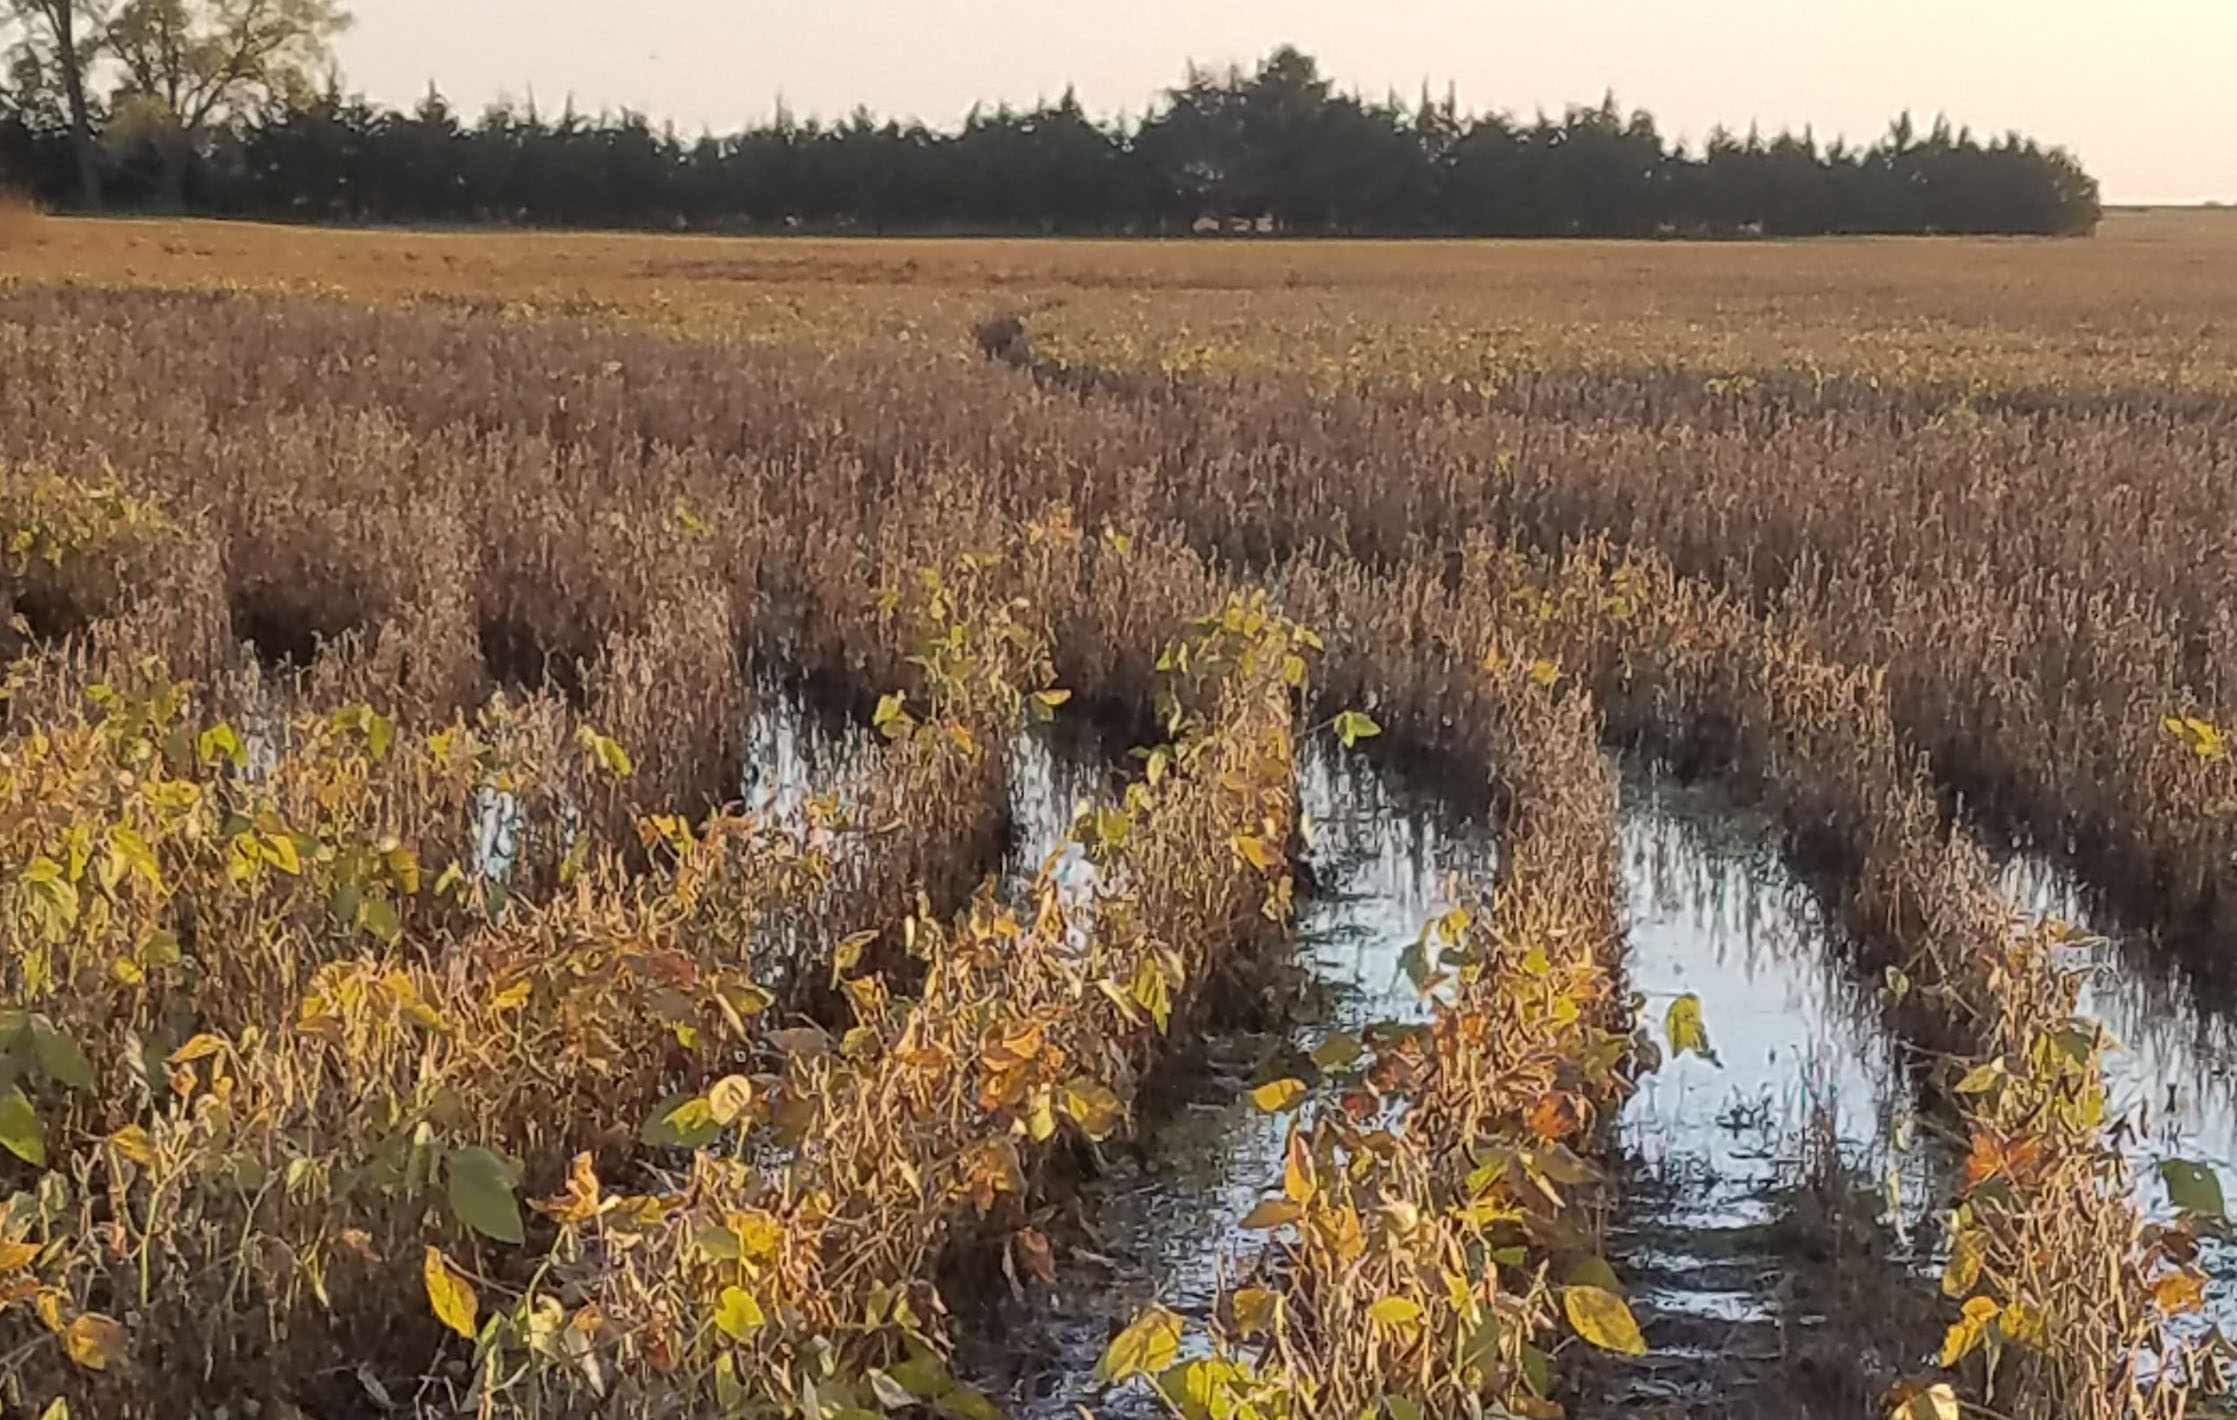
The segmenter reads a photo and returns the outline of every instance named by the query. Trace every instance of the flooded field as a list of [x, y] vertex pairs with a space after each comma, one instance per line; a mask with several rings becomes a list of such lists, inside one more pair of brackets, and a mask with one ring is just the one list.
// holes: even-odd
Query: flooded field
[[[1919, 1142], [1897, 1047], [1881, 1029], [1875, 993], [1856, 984], [1819, 905], [1781, 862], [1771, 827], [1715, 791], [1670, 784], [1643, 770], [1622, 778], [1620, 857], [1629, 924], [1625, 970], [1661, 1059], [1623, 1107], [1611, 1140], [1623, 1198], [1608, 1218], [1610, 1256], [1652, 1349], [1634, 1362], [1600, 1362], [1587, 1414], [1799, 1414], [1785, 1364], [1831, 1322], [1791, 1280], [1803, 1231], [1841, 1221], [1795, 1215], [1812, 1186], [1842, 1191], [1841, 1205], [1903, 1241], [1875, 1261], [1900, 1274], [1886, 1285], [1916, 1290], [1938, 1236], [1931, 1218], [1947, 1166]], [[1327, 1036], [1422, 1021], [1428, 1011], [1404, 964], [1429, 921], [1455, 904], [1455, 888], [1493, 882], [1500, 854], [1490, 827], [1376, 773], [1357, 757], [1318, 753], [1303, 761], [1301, 784], [1313, 889], [1299, 904], [1295, 962], [1308, 976], [1286, 1030], [1226, 1031], [1182, 1043], [1183, 1057], [1145, 1113], [1143, 1138], [1088, 1188], [1081, 1216], [1093, 1233], [1084, 1269], [1040, 1306], [1020, 1309], [985, 1363], [993, 1388], [1029, 1417], [1162, 1415], [1154, 1396], [1096, 1386], [1092, 1374], [1116, 1326], [1154, 1303], [1203, 1320], [1263, 1239], [1241, 1223], [1281, 1172], [1286, 1123], [1248, 1102], [1253, 1085], [1297, 1072]], [[1012, 766], [1013, 805], [1021, 831], [1012, 873], [1056, 856], [1078, 891], [1091, 891], [1092, 869], [1067, 839], [1071, 814], [1109, 770], [1029, 738]], [[1710, 1052], [1668, 1053], [1660, 1022], [1681, 998], [1699, 1003]], [[1912, 1357], [1874, 1357], [1874, 1372], [1896, 1372]]]
[[[2152, 1216], [2172, 1221], [2181, 1211], [2169, 1170], [2188, 1178], [2193, 1164], [2211, 1172], [2216, 1190], [2237, 1188], [2237, 1011], [2230, 1002], [2205, 1000], [2169, 953], [2144, 934], [2117, 925], [2069, 875], [2035, 857], [2016, 857], [2006, 865], [2005, 882], [2016, 904], [2067, 925], [2072, 939], [2064, 950], [2084, 975], [2079, 1004], [2081, 1014], [2103, 1026], [2113, 1039], [2105, 1069], [2114, 1138], [2122, 1148], [2139, 1195]], [[2199, 1333], [2214, 1325], [2237, 1331], [2237, 1255], [2226, 1239], [2207, 1236], [2200, 1241], [2209, 1261], [2205, 1311], [2188, 1321]]]
[[[856, 319], [742, 346], [631, 327], [623, 312], [33, 286], [0, 292], [0, 367], [20, 413], [0, 434], [0, 1194], [0, 1406], [71, 1415], [401, 1413], [536, 1420], [1026, 1414], [1633, 1420], [2184, 1420], [2209, 1413], [2231, 1301], [2223, 1184], [2237, 1164], [2237, 1025], [2059, 881], [2004, 868], [1979, 824], [2077, 848], [2072, 874], [2171, 932], [2235, 899], [2226, 392], [2140, 346], [2092, 361], [1997, 360], [2017, 325], [1930, 358], [1907, 336], [1808, 367], [1776, 340], [1690, 364], [1664, 341], [1526, 340], [1454, 264], [1359, 258], [1355, 282], [1204, 283], [1217, 261], [1176, 247], [1163, 293], [1087, 278], [1106, 255], [1020, 244], [952, 301], [914, 267], [844, 285]], [[1609, 755], [1639, 745], [1682, 783]]]

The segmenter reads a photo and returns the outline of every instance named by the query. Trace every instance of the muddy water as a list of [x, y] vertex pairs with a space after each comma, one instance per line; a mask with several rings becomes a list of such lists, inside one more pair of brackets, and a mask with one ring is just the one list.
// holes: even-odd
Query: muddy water
[[[1651, 1403], [1716, 1402], [1752, 1364], [1749, 1351], [1786, 1345], [1786, 1328], [1811, 1324], [1780, 1291], [1782, 1267], [1771, 1228], [1798, 1173], [1806, 1134], [1853, 1175], [1895, 1179], [1909, 1215], [1934, 1196], [1897, 1142], [1906, 1130], [1896, 1059], [1865, 995], [1848, 984], [1814, 900], [1778, 863], [1768, 831], [1714, 798], [1631, 777], [1625, 780], [1621, 848], [1630, 919], [1630, 978], [1657, 1033], [1669, 1004], [1688, 993], [1699, 998], [1716, 1059], [1676, 1058], [1645, 1080], [1619, 1121], [1628, 1203], [1613, 1221], [1610, 1247], [1657, 1354], [1615, 1378], [1607, 1402], [1627, 1414]], [[1316, 758], [1301, 777], [1314, 891], [1299, 900], [1298, 953], [1324, 988], [1309, 1022], [1277, 1036], [1232, 1035], [1190, 1043], [1169, 1093], [1147, 1114], [1139, 1159], [1118, 1158], [1090, 1195], [1097, 1256], [1070, 1269], [1063, 1291], [1002, 1343], [1002, 1366], [986, 1377], [1021, 1416], [1073, 1416], [1085, 1404], [1102, 1416], [1158, 1413], [1140, 1393], [1096, 1397], [1089, 1374], [1112, 1329], [1154, 1301], [1194, 1319], [1208, 1314], [1224, 1271], [1251, 1257], [1260, 1240], [1238, 1225], [1279, 1169], [1283, 1122], [1255, 1112], [1243, 1097], [1250, 1085], [1286, 1074], [1326, 1034], [1425, 1013], [1399, 962], [1430, 917], [1451, 905], [1454, 883], [1490, 884], [1498, 860], [1487, 828], [1442, 814], [1347, 762]], [[1042, 749], [1029, 749], [1014, 772], [1024, 860], [1036, 864], [1059, 839], [1077, 797], [1054, 782], [1066, 771]]]

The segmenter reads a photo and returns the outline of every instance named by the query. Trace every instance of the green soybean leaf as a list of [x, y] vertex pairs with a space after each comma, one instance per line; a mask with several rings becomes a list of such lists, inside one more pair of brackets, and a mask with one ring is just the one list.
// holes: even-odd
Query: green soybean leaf
[[2218, 1219], [2225, 1216], [2226, 1209], [2224, 1193], [2217, 1172], [2209, 1166], [2192, 1161], [2175, 1159], [2161, 1162], [2159, 1172], [2168, 1189], [2170, 1198], [2179, 1209], [2198, 1215]]
[[518, 1182], [510, 1166], [494, 1153], [477, 1145], [451, 1151], [446, 1160], [447, 1192], [453, 1212], [464, 1225], [496, 1241], [519, 1246], [524, 1242], [523, 1220], [514, 1192]]
[[1689, 993], [1676, 999], [1668, 1009], [1665, 1019], [1665, 1032], [1673, 1056], [1692, 1053], [1714, 1064], [1722, 1065], [1708, 1040], [1699, 997]]
[[1361, 712], [1348, 710], [1336, 715], [1332, 725], [1344, 748], [1352, 748], [1361, 740], [1376, 737], [1382, 732], [1380, 727], [1371, 717]]
[[29, 1019], [35, 1057], [42, 1072], [55, 1082], [71, 1089], [89, 1089], [95, 1082], [94, 1070], [85, 1053], [71, 1037], [61, 1031], [44, 1015], [34, 1015]]
[[37, 1167], [44, 1167], [48, 1159], [42, 1125], [30, 1102], [19, 1087], [10, 1086], [0, 1092], [0, 1144], [25, 1162]]

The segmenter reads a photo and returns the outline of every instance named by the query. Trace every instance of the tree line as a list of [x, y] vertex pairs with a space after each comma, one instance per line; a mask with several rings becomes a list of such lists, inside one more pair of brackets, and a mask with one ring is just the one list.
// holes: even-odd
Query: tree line
[[980, 108], [951, 130], [858, 112], [836, 123], [785, 114], [733, 135], [686, 138], [634, 111], [594, 117], [502, 103], [467, 122], [435, 91], [408, 112], [346, 94], [332, 67], [330, 44], [349, 16], [332, 0], [3, 0], [16, 39], [0, 100], [0, 172], [50, 204], [348, 222], [463, 222], [710, 229], [1174, 234], [1208, 229], [1356, 235], [1609, 236], [1878, 233], [2087, 234], [2100, 218], [2099, 186], [2070, 154], [2015, 134], [1985, 140], [1940, 120], [1922, 131], [1904, 116], [1873, 144], [1820, 143], [1812, 134], [1712, 133], [1698, 151], [1666, 140], [1651, 116], [1607, 101], [1528, 121], [1461, 111], [1453, 98], [1373, 101], [1337, 90], [1308, 55], [1283, 47], [1252, 69], [1196, 69], [1137, 121], [1094, 118], [1072, 94], [1029, 108]]

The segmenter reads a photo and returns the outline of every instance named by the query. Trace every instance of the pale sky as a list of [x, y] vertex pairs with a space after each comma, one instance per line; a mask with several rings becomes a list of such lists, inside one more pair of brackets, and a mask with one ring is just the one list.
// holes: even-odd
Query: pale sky
[[842, 116], [856, 104], [948, 127], [977, 100], [1029, 103], [1074, 84], [1092, 113], [1140, 112], [1181, 75], [1185, 60], [1250, 63], [1285, 41], [1312, 53], [1342, 86], [1376, 95], [1455, 85], [1464, 107], [1529, 114], [1597, 100], [1607, 88], [1697, 144], [1712, 125], [1815, 126], [1820, 137], [1874, 138], [1905, 107], [1925, 121], [1940, 110], [1987, 133], [2015, 128], [2076, 151], [2115, 203], [2237, 200], [2237, 0], [1286, 0], [795, 0], [356, 0], [357, 27], [338, 46], [346, 82], [379, 101], [409, 105], [433, 82], [469, 116], [499, 96], [530, 96], [552, 113], [570, 96], [586, 112], [631, 106], [692, 135], [766, 119], [780, 96], [797, 115]]

